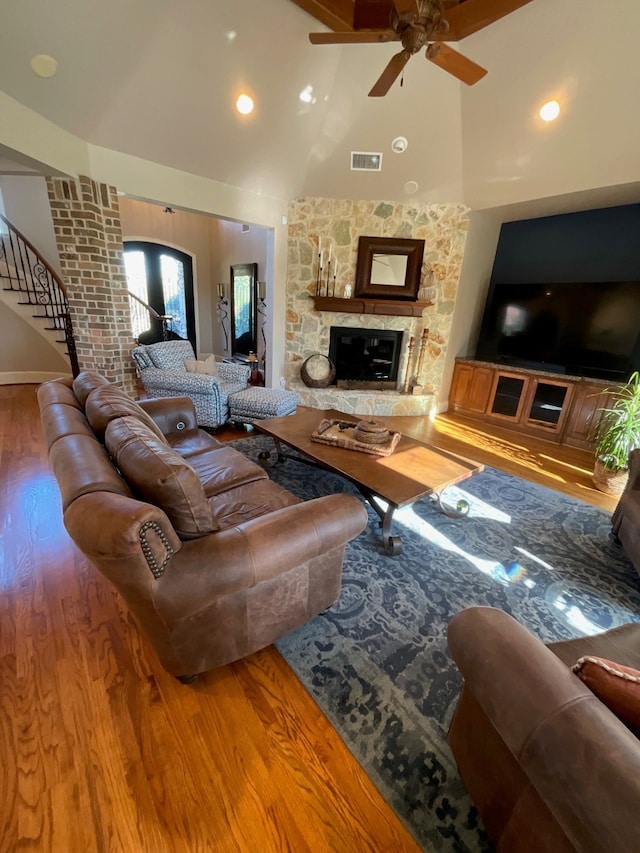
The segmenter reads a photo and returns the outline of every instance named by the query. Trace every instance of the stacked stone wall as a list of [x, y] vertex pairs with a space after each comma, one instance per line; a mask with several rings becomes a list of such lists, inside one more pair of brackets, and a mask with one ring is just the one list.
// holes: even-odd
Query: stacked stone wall
[[[420, 340], [423, 328], [430, 330], [422, 374], [417, 381], [430, 392], [438, 392], [440, 386], [467, 236], [469, 209], [463, 205], [407, 204], [387, 202], [302, 198], [289, 203], [286, 339], [286, 379], [290, 386], [298, 385], [301, 362], [316, 351], [328, 355], [329, 330], [332, 325], [403, 330], [405, 345], [400, 367], [400, 377], [405, 375], [407, 357], [407, 346], [410, 336]], [[354, 288], [359, 236], [412, 238], [426, 240], [421, 274], [419, 300], [433, 303], [418, 318], [315, 311], [312, 298], [316, 291], [319, 241], [325, 247], [332, 244], [332, 258], [338, 265], [334, 295], [344, 296], [346, 286]]]

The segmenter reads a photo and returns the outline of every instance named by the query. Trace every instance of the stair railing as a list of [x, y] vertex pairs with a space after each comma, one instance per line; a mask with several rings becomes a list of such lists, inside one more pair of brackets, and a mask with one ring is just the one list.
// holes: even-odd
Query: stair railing
[[20, 298], [19, 304], [33, 306], [38, 311], [31, 316], [47, 321], [46, 329], [56, 331], [65, 336], [57, 342], [66, 344], [67, 351], [73, 376], [78, 376], [79, 370], [75, 341], [66, 290], [63, 281], [26, 237], [8, 221], [4, 215], [0, 214], [0, 279], [4, 290], [18, 293]]
[[164, 341], [169, 340], [169, 325], [173, 319], [173, 315], [160, 315], [153, 307], [146, 303], [130, 290], [128, 291], [131, 301], [131, 318], [134, 337], [137, 339], [141, 333], [147, 331], [151, 325], [151, 320], [155, 320], [161, 325], [162, 331], [162, 337]]

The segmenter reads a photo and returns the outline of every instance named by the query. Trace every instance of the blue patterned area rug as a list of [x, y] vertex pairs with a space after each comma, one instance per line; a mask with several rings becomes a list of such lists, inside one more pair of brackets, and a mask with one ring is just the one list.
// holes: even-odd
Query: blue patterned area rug
[[[389, 803], [426, 851], [491, 851], [491, 846], [459, 777], [445, 737], [461, 685], [460, 676], [446, 649], [446, 628], [451, 615], [471, 605], [490, 605], [507, 611], [545, 642], [594, 633], [631, 621], [640, 621], [640, 579], [620, 548], [610, 538], [610, 513], [489, 467], [450, 491], [454, 503], [462, 497], [471, 503], [469, 516], [455, 520], [439, 512], [428, 499], [395, 513], [393, 533], [402, 535], [403, 551], [400, 556], [386, 557], [382, 548], [377, 516], [369, 509], [370, 524], [360, 536], [346, 546], [342, 595], [333, 607], [278, 643], [279, 649]], [[292, 460], [269, 471], [275, 481], [306, 500], [333, 492], [357, 492], [341, 478]], [[259, 450], [273, 448], [270, 438], [260, 437], [235, 441], [234, 445], [255, 460]]]

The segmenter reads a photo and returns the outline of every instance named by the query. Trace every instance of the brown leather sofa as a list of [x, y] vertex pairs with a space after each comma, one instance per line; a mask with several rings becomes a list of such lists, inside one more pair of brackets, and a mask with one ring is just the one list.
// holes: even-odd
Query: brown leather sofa
[[640, 668], [640, 624], [629, 624], [595, 636], [545, 645], [510, 616], [494, 608], [472, 607], [456, 615], [449, 624], [448, 641], [450, 650], [465, 680], [450, 728], [448, 738], [463, 780], [499, 853], [564, 853], [570, 851], [613, 853], [637, 853], [640, 849], [640, 825], [636, 817], [640, 803], [640, 745], [636, 736], [569, 669], [583, 655], [600, 656], [629, 667]]
[[366, 513], [360, 501], [349, 495], [333, 495], [303, 502], [270, 480], [263, 469], [197, 427], [194, 406], [187, 397], [165, 398], [137, 403], [97, 372], [83, 372], [73, 381], [62, 379], [42, 384], [37, 393], [50, 459], [61, 492], [65, 527], [80, 550], [118, 589], [167, 671], [187, 682], [197, 674], [234, 661], [268, 645], [329, 607], [340, 593], [344, 546], [366, 525]]
[[612, 518], [612, 531], [623, 546], [624, 550], [636, 569], [640, 574], [640, 448], [630, 452], [629, 461], [629, 476], [624, 490], [620, 498]]

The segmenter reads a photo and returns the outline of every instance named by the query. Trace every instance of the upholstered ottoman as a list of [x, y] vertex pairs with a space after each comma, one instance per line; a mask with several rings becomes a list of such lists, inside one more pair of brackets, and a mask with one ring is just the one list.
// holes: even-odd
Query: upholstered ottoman
[[259, 387], [249, 387], [243, 390], [233, 393], [229, 397], [230, 420], [248, 423], [252, 423], [256, 420], [293, 414], [300, 399], [296, 393], [280, 389], [274, 389]]

